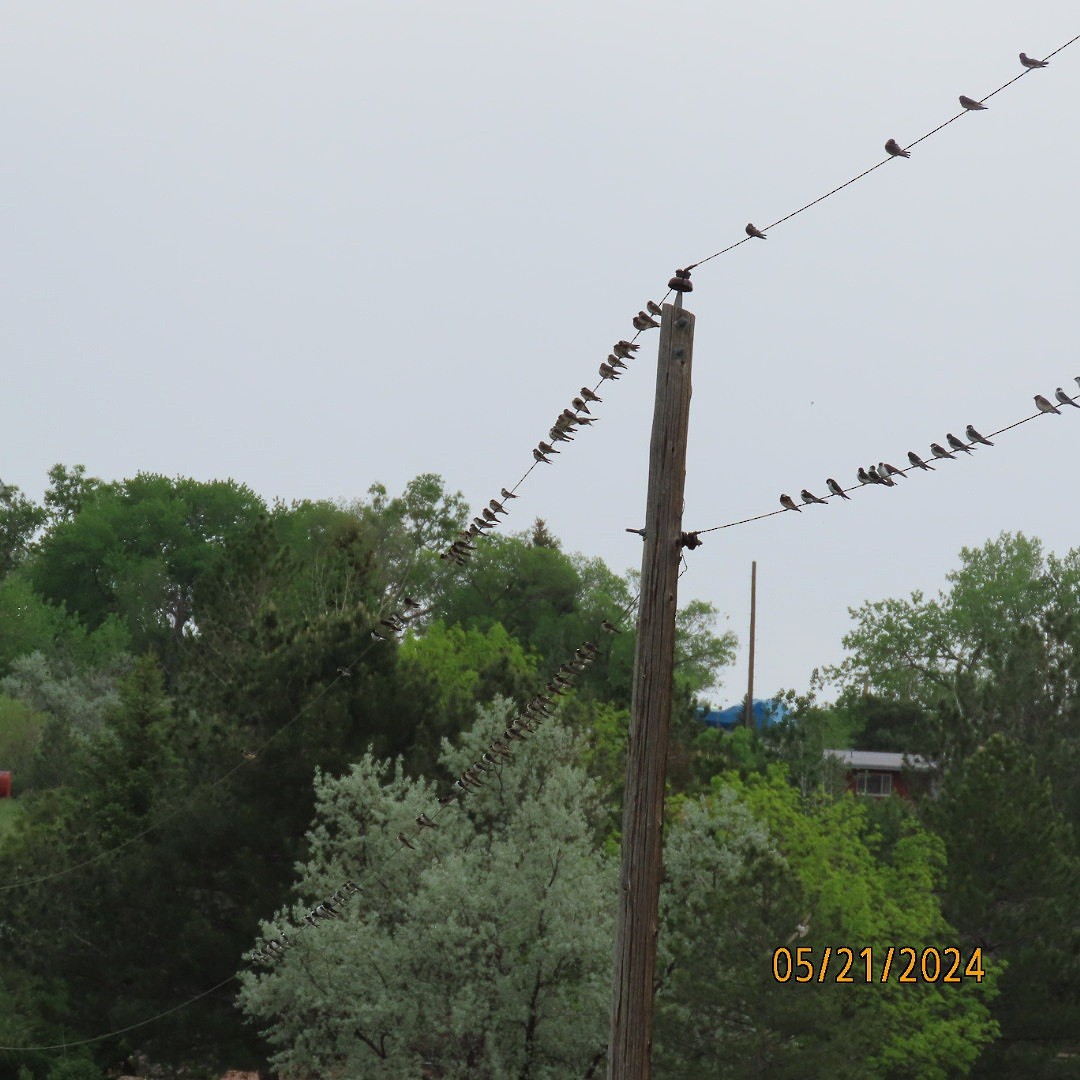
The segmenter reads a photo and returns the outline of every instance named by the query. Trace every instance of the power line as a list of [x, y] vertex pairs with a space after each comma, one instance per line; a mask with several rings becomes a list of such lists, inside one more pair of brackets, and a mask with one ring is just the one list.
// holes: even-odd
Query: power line
[[[786, 222], [855, 183], [892, 160], [892, 156], [889, 156], [793, 211], [779, 218], [760, 231], [765, 232]], [[749, 235], [689, 265], [687, 269], [692, 270], [718, 257], [731, 251], [752, 239]], [[967, 109], [963, 110], [919, 137], [903, 148], [907, 150], [926, 140], [967, 113]], [[1025, 67], [1022, 71], [986, 95], [981, 101], [985, 102], [1030, 73], [1032, 69]], [[1057, 48], [1043, 59], [1048, 60], [1080, 39], [1079, 34]]]
[[[777, 510], [772, 510], [748, 517], [703, 529], [691, 531], [690, 535], [700, 536], [704, 534], [747, 524], [789, 512], [787, 508]], [[1044, 415], [1046, 410], [1044, 409], [990, 432], [988, 438], [999, 436]], [[876, 481], [871, 480], [869, 485], [864, 481], [841, 489], [846, 493], [862, 489], [867, 486], [876, 486]], [[915, 471], [922, 471], [918, 465], [913, 463], [906, 468], [896, 470], [889, 475], [906, 475]], [[837, 494], [829, 494], [822, 497], [822, 501], [842, 497]], [[978, 440], [968, 440], [966, 445], [973, 448], [979, 445]], [[1066, 404], [1059, 397], [1060, 404]], [[930, 460], [938, 460], [936, 456]], [[1068, 399], [1074, 401], [1078, 399]]]

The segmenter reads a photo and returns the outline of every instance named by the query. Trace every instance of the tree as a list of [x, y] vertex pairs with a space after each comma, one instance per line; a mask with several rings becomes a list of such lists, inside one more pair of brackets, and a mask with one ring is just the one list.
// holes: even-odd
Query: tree
[[928, 805], [927, 815], [944, 839], [948, 854], [949, 887], [944, 898], [945, 911], [961, 930], [963, 941], [1007, 962], [995, 1015], [1002, 1027], [1002, 1041], [991, 1050], [982, 1064], [983, 1076], [1065, 1076], [1057, 1055], [1072, 1049], [1080, 1023], [1080, 928], [1076, 916], [1076, 899], [1080, 889], [1080, 858], [1074, 833], [1058, 808], [1050, 780], [1040, 779], [1033, 756], [1014, 741], [998, 733], [948, 775], [939, 798]]
[[[265, 926], [271, 934], [352, 877], [363, 884], [363, 892], [338, 920], [298, 937], [298, 945], [268, 971], [242, 972], [241, 1006], [277, 1048], [273, 1061], [283, 1077], [336, 1072], [353, 1077], [415, 1077], [423, 1068], [440, 1077], [558, 1079], [598, 1075], [606, 1046], [615, 864], [595, 850], [592, 833], [599, 808], [597, 789], [574, 761], [578, 752], [573, 734], [550, 722], [480, 791], [437, 817], [438, 828], [423, 830], [409, 851], [395, 838], [420, 812], [435, 813], [433, 787], [368, 754], [340, 779], [317, 776], [317, 815], [310, 833], [310, 857], [297, 884], [298, 903]], [[505, 703], [483, 712], [458, 749], [444, 746], [444, 765], [455, 773], [479, 756], [510, 715]]]
[[[819, 965], [826, 945], [872, 946], [880, 962], [889, 944], [945, 947], [955, 936], [942, 916], [933, 892], [943, 869], [939, 844], [912, 820], [889, 860], [881, 856], [860, 804], [852, 798], [803, 800], [776, 767], [745, 782], [730, 776], [716, 779], [713, 795], [679, 804], [665, 846], [667, 882], [663, 897], [662, 971], [664, 978], [658, 1021], [658, 1063], [664, 1077], [796, 1077], [837, 1075], [946, 1077], [967, 1075], [996, 1028], [984, 1003], [992, 993], [991, 982], [958, 986], [837, 983], [831, 978], [803, 986], [775, 979], [771, 958], [778, 945], [810, 947]], [[803, 938], [792, 931], [800, 923], [809, 927]]]
[[35, 535], [46, 519], [46, 512], [24, 496], [16, 486], [7, 485], [0, 481], [0, 580], [25, 559], [30, 549]]

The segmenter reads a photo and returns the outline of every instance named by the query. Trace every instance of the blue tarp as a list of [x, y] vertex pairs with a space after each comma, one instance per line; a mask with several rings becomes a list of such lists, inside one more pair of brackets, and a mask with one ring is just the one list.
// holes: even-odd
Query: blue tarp
[[[723, 728], [726, 732], [744, 724], [745, 702], [724, 709], [706, 712], [704, 708], [697, 708], [697, 718], [707, 726]], [[772, 725], [782, 720], [787, 712], [786, 706], [780, 702], [771, 700], [753, 699], [752, 708], [755, 727], [759, 729]]]

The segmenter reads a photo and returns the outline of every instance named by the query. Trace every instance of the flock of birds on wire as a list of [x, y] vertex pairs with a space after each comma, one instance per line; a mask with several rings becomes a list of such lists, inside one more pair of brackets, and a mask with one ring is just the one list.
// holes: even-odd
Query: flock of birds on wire
[[[827, 478], [826, 484], [831, 494], [820, 498], [805, 488], [801, 490], [800, 497], [804, 505], [827, 504], [826, 500], [835, 497], [850, 501], [850, 497], [846, 492], [867, 485], [896, 486], [893, 477], [904, 477], [912, 470], [935, 471], [935, 467], [913, 451], [907, 453], [909, 464], [908, 468], [900, 469], [886, 462], [859, 468], [857, 474], [858, 484], [845, 489], [832, 477]], [[965, 430], [966, 442], [950, 432], [946, 438], [950, 451], [936, 441], [930, 444], [932, 458], [938, 460], [955, 460], [958, 453], [971, 454], [977, 445], [994, 446], [993, 442], [979, 433], [970, 423]], [[1040, 413], [1061, 415], [1059, 405], [1080, 408], [1080, 393], [1072, 398], [1059, 386], [1055, 392], [1057, 406], [1040, 393], [1033, 398]], [[779, 501], [784, 510], [801, 512], [801, 508], [789, 494], [781, 494]], [[1074, 378], [1080, 388], [1080, 375]]]
[[[513, 755], [514, 743], [527, 740], [543, 722], [554, 714], [556, 700], [574, 688], [574, 680], [594, 662], [601, 650], [594, 642], [586, 641], [575, 650], [571, 658], [561, 666], [546, 685], [543, 693], [535, 695], [518, 713], [501, 734], [490, 743], [487, 750], [455, 779], [447, 792], [438, 798], [440, 809], [431, 816], [421, 812], [411, 833], [399, 832], [397, 838], [404, 849], [418, 850], [414, 841], [422, 834], [440, 827], [434, 819], [442, 809], [469, 796], [473, 790], [485, 787], [486, 774], [497, 772]], [[340, 918], [342, 909], [362, 889], [350, 878], [338, 889], [309, 909], [296, 933]], [[280, 930], [277, 935], [249, 954], [247, 959], [269, 965], [296, 943], [294, 936]], [[600, 625], [607, 634], [618, 634], [620, 629], [605, 619]]]

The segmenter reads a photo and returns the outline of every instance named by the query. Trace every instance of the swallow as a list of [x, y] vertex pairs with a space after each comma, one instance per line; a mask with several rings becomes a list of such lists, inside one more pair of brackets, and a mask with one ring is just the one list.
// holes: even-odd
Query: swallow
[[343, 887], [351, 895], [360, 891], [359, 886], [357, 886], [355, 882], [350, 879], [346, 881]]
[[338, 918], [338, 916], [334, 910], [325, 903], [318, 905], [314, 910], [314, 914], [318, 917], [328, 919]]
[[793, 510], [797, 512], [801, 512], [800, 508], [795, 503], [793, 499], [788, 494], [782, 494], [779, 501], [785, 510]]
[[549, 431], [549, 437], [556, 442], [574, 442], [574, 436], [568, 434], [566, 430], [558, 427], [552, 427]]
[[964, 95], [959, 95], [959, 101], [964, 110], [973, 111], [984, 110], [989, 107], [976, 100], [970, 98]]
[[515, 494], [509, 491], [504, 487], [502, 487], [500, 493], [504, 499], [514, 499], [518, 497]]
[[1024, 68], [1031, 69], [1043, 68], [1048, 66], [1048, 61], [1041, 61], [1027, 57], [1022, 51], [1019, 55], [1019, 59]]
[[330, 900], [337, 905], [342, 906], [347, 903], [349, 898], [345, 896], [340, 890], [335, 892], [331, 895]]
[[877, 471], [873, 464], [867, 470], [872, 482], [876, 482], [888, 486], [895, 486], [895, 482], [890, 479], [887, 475], [883, 475]]
[[642, 309], [632, 320], [633, 326], [639, 331], [643, 331], [652, 328], [657, 328], [661, 325]]
[[607, 620], [603, 620], [601, 624], [602, 629], [608, 633], [613, 634], [617, 634], [621, 632], [617, 627]]
[[469, 793], [468, 788], [464, 781], [460, 778], [455, 781], [453, 786], [457, 789], [460, 796], [463, 797]]
[[649, 299], [646, 304], [646, 310], [652, 315], [658, 317], [662, 317], [662, 307]]
[[485, 507], [482, 511], [482, 517], [494, 525], [498, 524], [498, 518], [494, 511], [488, 507]]
[[489, 750], [505, 758], [512, 758], [512, 752], [506, 744], [500, 741], [495, 741], [489, 745]]
[[819, 503], [817, 504], [827, 505], [827, 503], [822, 499], [815, 496], [807, 489], [803, 489], [800, 493], [803, 503], [808, 504]]
[[407, 848], [412, 850], [416, 850], [413, 844], [409, 840], [404, 832], [399, 832], [398, 837], [399, 841]]
[[909, 451], [907, 456], [909, 461], [913, 467], [916, 467], [926, 471], [936, 471], [933, 466], [928, 465], [922, 458], [913, 451]]
[[352, 672], [346, 667], [338, 667], [337, 672], [340, 677], [347, 678], [352, 676]]
[[829, 477], [826, 482], [830, 490], [833, 494], [842, 498], [843, 499], [850, 501], [850, 496], [847, 495], [835, 479]]
[[247, 760], [256, 760], [257, 756], [257, 753], [246, 749], [241, 751], [242, 756]]
[[966, 444], [951, 433], [947, 433], [947, 441], [950, 447], [957, 452], [972, 453], [972, 449]]
[[454, 791], [438, 797], [438, 800], [441, 806], [445, 806], [450, 804], [457, 800], [460, 796], [461, 792]]
[[800, 939], [806, 936], [809, 930], [809, 923], [810, 915], [808, 914], [803, 916], [802, 920], [797, 924], [794, 931], [787, 940], [788, 946], [797, 939]]
[[579, 413], [583, 413], [591, 415], [591, 411], [582, 397], [576, 397], [572, 399], [572, 405], [575, 411]]
[[746, 225], [745, 231], [748, 237], [754, 238], [767, 239], [766, 234], [761, 230], [755, 227], [751, 222]]
[[868, 484], [876, 482], [871, 479], [865, 468], [860, 468], [857, 473], [857, 477], [862, 484]]
[[493, 513], [497, 514], [501, 513], [508, 516], [508, 512], [502, 503], [493, 498], [489, 502], [489, 508]]
[[973, 443], [979, 443], [990, 446], [995, 444], [983, 436], [970, 424], [966, 428], [965, 433], [968, 439]]
[[602, 399], [596, 395], [593, 391], [586, 387], [582, 387], [580, 391], [581, 396], [585, 401], [597, 403], [602, 403]]
[[520, 731], [513, 726], [511, 726], [504, 730], [503, 736], [509, 740], [513, 740], [526, 741], [523, 735], [520, 734]]
[[619, 374], [611, 367], [607, 363], [602, 363], [599, 367], [599, 373], [603, 379], [616, 380], [619, 378]]
[[575, 419], [577, 423], [586, 427], [598, 422], [597, 418], [580, 416]]
[[617, 370], [627, 370], [628, 368], [627, 364], [622, 360], [613, 354], [609, 354], [606, 362], [612, 367]]
[[406, 608], [412, 610], [416, 610], [422, 607], [422, 603], [407, 595], [403, 597], [403, 602]]
[[[620, 339], [612, 348], [612, 352], [618, 357], [625, 360], [633, 358], [632, 354], [640, 349], [639, 344]], [[588, 395], [583, 393], [583, 394], [589, 401]]]
[[437, 823], [432, 820], [425, 814], [421, 813], [416, 819], [416, 823], [422, 828], [438, 828]]
[[1056, 398], [1059, 403], [1066, 404], [1079, 408], [1080, 407], [1075, 400], [1064, 392], [1063, 388], [1059, 387], [1056, 390]]
[[879, 474], [887, 477], [898, 476], [905, 478], [905, 473], [889, 463], [880, 462], [878, 466]]
[[1052, 404], [1042, 395], [1035, 395], [1034, 400], [1036, 405], [1041, 412], [1046, 413], [1052, 413], [1060, 415], [1060, 410]]
[[946, 451], [939, 443], [931, 443], [931, 450], [934, 457], [945, 459], [955, 459], [953, 454]]
[[313, 912], [304, 916], [303, 922], [313, 927], [318, 927], [318, 921]]
[[885, 144], [886, 151], [893, 157], [899, 157], [910, 158], [910, 152], [900, 147], [894, 139], [890, 138]]

